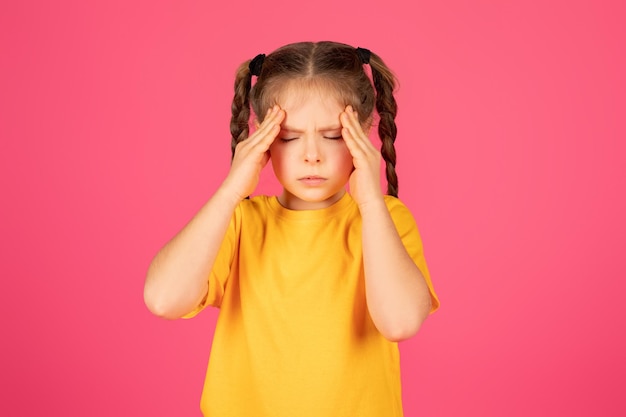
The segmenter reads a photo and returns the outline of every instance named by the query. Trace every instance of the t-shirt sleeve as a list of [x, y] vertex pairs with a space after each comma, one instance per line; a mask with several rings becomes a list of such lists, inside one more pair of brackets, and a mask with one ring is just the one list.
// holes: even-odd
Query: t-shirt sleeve
[[440, 303], [433, 286], [427, 264], [424, 255], [422, 240], [416, 223], [413, 216], [408, 208], [398, 199], [394, 197], [386, 196], [386, 203], [394, 223], [405, 248], [422, 273], [428, 286], [431, 297], [431, 314], [439, 308]]
[[241, 207], [238, 205], [232, 217], [216, 258], [212, 269], [208, 277], [208, 291], [205, 297], [196, 308], [183, 316], [182, 318], [192, 318], [208, 306], [219, 307], [221, 303], [228, 280], [231, 273], [234, 260], [238, 251], [239, 237], [239, 233], [241, 221]]

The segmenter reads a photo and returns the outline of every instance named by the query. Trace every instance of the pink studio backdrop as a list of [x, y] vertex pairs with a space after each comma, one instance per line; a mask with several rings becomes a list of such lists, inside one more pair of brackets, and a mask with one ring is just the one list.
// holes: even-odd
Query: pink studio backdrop
[[[420, 227], [431, 272], [443, 305], [415, 338], [401, 344], [405, 412], [407, 416], [625, 416], [625, 280], [623, 262], [625, 228], [624, 115], [625, 104], [624, 3], [619, 1], [417, 2], [277, 2], [117, 1], [5, 2], [0, 8], [0, 159], [2, 264], [0, 382], [0, 416], [199, 416], [199, 401], [216, 315], [213, 309], [190, 321], [164, 321], [150, 315], [142, 301], [143, 279], [152, 256], [205, 202], [227, 172], [229, 163], [229, 113], [234, 71], [239, 62], [292, 41], [331, 39], [373, 49], [396, 71], [401, 83], [398, 98], [400, 196], [412, 210]], [[266, 171], [259, 191], [274, 192], [275, 185]]]

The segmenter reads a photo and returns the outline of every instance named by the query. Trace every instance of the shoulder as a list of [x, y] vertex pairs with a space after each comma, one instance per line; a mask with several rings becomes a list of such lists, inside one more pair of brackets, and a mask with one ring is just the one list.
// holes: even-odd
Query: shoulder
[[272, 197], [264, 195], [260, 195], [248, 198], [241, 201], [236, 208], [235, 212], [235, 216], [239, 222], [244, 221], [249, 221], [253, 219], [262, 219], [267, 217], [272, 210]]
[[271, 197], [266, 195], [257, 195], [243, 200], [239, 203], [239, 207], [244, 210], [259, 210], [266, 209], [269, 205], [269, 201]]
[[397, 197], [396, 197], [389, 195], [384, 195], [384, 199], [386, 204], [388, 208], [395, 207], [406, 207], [404, 203]]
[[247, 198], [243, 200], [238, 204], [237, 209], [242, 212], [258, 212], [267, 211], [271, 209], [271, 199], [272, 197], [264, 195], [258, 195], [253, 197]]
[[385, 195], [385, 202], [393, 222], [395, 224], [396, 228], [401, 236], [410, 235], [416, 235], [419, 239], [419, 231], [414, 216], [410, 210], [399, 198], [391, 196]]
[[385, 194], [384, 198], [386, 206], [393, 218], [397, 217], [400, 218], [408, 218], [413, 219], [413, 216], [410, 210], [399, 198]]

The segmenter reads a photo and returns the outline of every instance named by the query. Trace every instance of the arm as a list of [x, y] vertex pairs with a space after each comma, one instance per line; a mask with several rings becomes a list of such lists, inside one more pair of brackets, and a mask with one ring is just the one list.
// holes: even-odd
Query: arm
[[208, 277], [238, 201], [227, 188], [221, 187], [181, 231], [164, 246], [156, 255], [149, 266], [144, 287], [144, 300], [149, 310], [157, 316], [168, 319], [178, 319], [198, 306], [208, 292]]
[[284, 111], [276, 107], [266, 114], [265, 119], [253, 135], [237, 145], [229, 174], [218, 190], [182, 230], [163, 247], [155, 256], [148, 269], [144, 289], [144, 298], [146, 305], [151, 312], [158, 316], [169, 319], [179, 318], [191, 311], [206, 297], [208, 290], [208, 277], [235, 209], [241, 200], [253, 192], [258, 182], [261, 169], [267, 164], [269, 157], [267, 150], [280, 130], [280, 124], [284, 117]]
[[378, 330], [389, 340], [396, 341], [407, 339], [415, 335], [430, 312], [431, 306], [430, 292], [422, 273], [405, 249], [383, 198], [359, 206], [362, 217], [363, 258], [365, 274], [366, 298], [369, 312]]
[[350, 191], [360, 210], [362, 221], [363, 258], [365, 278], [366, 300], [369, 312], [376, 327], [387, 339], [394, 341], [404, 340], [416, 334], [431, 309], [431, 299], [429, 290], [422, 273], [408, 254], [396, 229], [380, 189], [380, 153], [373, 145], [360, 126], [356, 113], [349, 105], [340, 117], [343, 126], [342, 133], [345, 142], [353, 157], [354, 169], [350, 179]]

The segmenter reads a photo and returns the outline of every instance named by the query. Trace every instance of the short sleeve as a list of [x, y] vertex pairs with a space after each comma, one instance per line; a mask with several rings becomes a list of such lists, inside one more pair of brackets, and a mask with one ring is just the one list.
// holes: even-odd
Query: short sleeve
[[385, 198], [388, 209], [405, 248], [422, 273], [428, 286], [431, 297], [431, 314], [439, 308], [440, 303], [433, 286], [427, 264], [424, 255], [422, 240], [416, 223], [413, 216], [410, 211], [397, 197], [387, 196]]
[[212, 268], [208, 278], [208, 291], [205, 297], [195, 309], [186, 314], [182, 317], [187, 319], [195, 316], [208, 306], [219, 307], [221, 304], [225, 289], [232, 270], [233, 263], [238, 252], [240, 224], [241, 224], [241, 208], [239, 204], [234, 212]]

